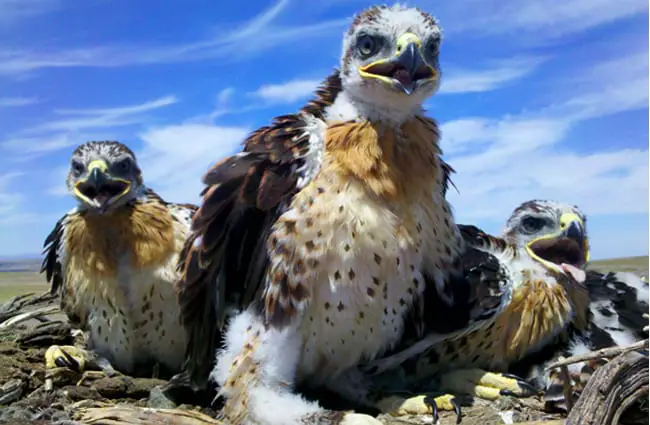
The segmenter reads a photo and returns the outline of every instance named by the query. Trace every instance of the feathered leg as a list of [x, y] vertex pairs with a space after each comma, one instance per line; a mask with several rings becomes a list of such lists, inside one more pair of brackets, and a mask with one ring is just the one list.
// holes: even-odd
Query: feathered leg
[[226, 399], [222, 413], [227, 421], [234, 425], [245, 424], [268, 425], [317, 425], [321, 424], [348, 425], [378, 425], [382, 423], [371, 416], [346, 412], [339, 412], [324, 409], [314, 402], [309, 402], [292, 390], [301, 349], [300, 333], [293, 325], [280, 330], [265, 327], [259, 316], [249, 310], [232, 319], [225, 336], [225, 346], [217, 355], [217, 364], [210, 377], [220, 386], [219, 395], [224, 395]]

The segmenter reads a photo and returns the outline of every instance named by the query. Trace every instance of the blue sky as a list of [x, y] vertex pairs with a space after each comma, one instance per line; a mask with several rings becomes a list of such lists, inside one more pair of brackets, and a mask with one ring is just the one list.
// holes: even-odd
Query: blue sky
[[[76, 145], [87, 140], [118, 139], [135, 149], [148, 184], [171, 201], [198, 202], [201, 175], [212, 162], [237, 150], [244, 135], [278, 115], [295, 111], [310, 95], [317, 83], [338, 65], [343, 34], [353, 14], [373, 3], [355, 0], [218, 2], [213, 0], [0, 0], [0, 256], [36, 254], [55, 221], [74, 204], [63, 188], [69, 156]], [[500, 0], [496, 2], [482, 0], [424, 1], [411, 2], [437, 16], [445, 33], [440, 55], [443, 74], [441, 90], [427, 105], [430, 114], [441, 122], [445, 157], [457, 170], [455, 181], [460, 193], [450, 194], [458, 222], [475, 224], [498, 234], [515, 206], [533, 197], [576, 203], [588, 216], [593, 258], [648, 254], [648, 5], [646, 0]]]

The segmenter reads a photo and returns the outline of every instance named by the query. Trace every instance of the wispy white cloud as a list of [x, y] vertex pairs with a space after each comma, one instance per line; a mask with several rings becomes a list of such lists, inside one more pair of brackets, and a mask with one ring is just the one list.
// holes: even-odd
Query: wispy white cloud
[[595, 64], [588, 72], [584, 72], [571, 81], [583, 91], [565, 102], [551, 106], [550, 110], [557, 114], [574, 115], [578, 118], [595, 118], [599, 116], [615, 113], [621, 110], [635, 109], [648, 107], [648, 101], [649, 81], [648, 50], [644, 50], [622, 55], [616, 58]]
[[5, 25], [14, 24], [28, 18], [50, 12], [60, 7], [62, 2], [59, 0], [0, 0], [0, 25]]
[[[589, 214], [648, 213], [648, 150], [644, 148], [585, 153], [571, 152], [567, 138], [570, 130], [582, 122], [627, 111], [647, 108], [648, 102], [647, 71], [640, 67], [634, 72], [630, 72], [623, 78], [600, 80], [600, 86], [592, 85], [592, 90], [539, 110], [501, 118], [473, 117], [448, 122], [442, 125], [443, 148], [451, 164], [457, 171], [454, 181], [461, 194], [450, 193], [450, 197], [461, 221], [474, 221], [482, 219], [501, 219], [507, 216], [512, 208], [524, 200], [532, 198], [552, 198], [577, 204]], [[584, 74], [584, 78], [599, 80], [599, 73], [622, 61], [633, 59], [628, 58], [605, 62]]]
[[66, 165], [56, 167], [51, 171], [50, 176], [50, 181], [54, 183], [45, 191], [49, 195], [60, 197], [69, 195], [69, 193], [65, 183], [66, 178], [69, 171], [69, 167], [66, 163]]
[[31, 105], [39, 102], [38, 98], [30, 97], [0, 97], [0, 108], [11, 107], [18, 107]]
[[201, 177], [214, 162], [239, 150], [241, 143], [251, 130], [248, 128], [198, 124], [185, 124], [153, 128], [141, 134], [140, 137], [144, 144], [142, 151], [137, 153], [139, 162], [142, 166], [145, 180], [163, 196], [172, 201], [179, 202], [198, 202], [199, 194], [203, 187]]
[[55, 112], [59, 114], [70, 115], [105, 115], [120, 116], [134, 114], [148, 111], [171, 105], [179, 101], [176, 96], [165, 96], [141, 104], [124, 106], [111, 108], [87, 109], [56, 109]]
[[[218, 58], [227, 61], [241, 60], [287, 42], [303, 42], [320, 36], [333, 34], [337, 29], [341, 29], [349, 22], [349, 18], [328, 20], [311, 24], [274, 26], [273, 22], [286, 8], [289, 0], [281, 0], [232, 30], [221, 28], [215, 35], [201, 40], [173, 45], [111, 45], [95, 47], [85, 47], [54, 51], [32, 51], [24, 49], [0, 49], [0, 74], [18, 74], [44, 68], [87, 67], [114, 67], [212, 59]], [[251, 37], [264, 34], [255, 38], [255, 43], [250, 43]]]
[[141, 122], [143, 117], [139, 114], [171, 105], [179, 100], [174, 96], [166, 96], [161, 98], [140, 104], [113, 108], [91, 109], [63, 109], [55, 110], [56, 113], [66, 115], [74, 115], [74, 118], [59, 120], [54, 120], [34, 127], [31, 131], [50, 131], [55, 130], [76, 131], [93, 128], [105, 128], [135, 124]]
[[450, 94], [480, 92], [490, 91], [517, 80], [532, 73], [544, 60], [543, 58], [520, 58], [501, 62], [491, 68], [485, 69], [470, 70], [451, 67], [449, 70], [445, 70], [439, 92], [441, 94]]
[[284, 83], [263, 85], [252, 94], [265, 101], [275, 103], [292, 103], [298, 100], [312, 96], [315, 90], [322, 81], [322, 79], [295, 79]]
[[70, 146], [75, 143], [74, 139], [68, 134], [59, 134], [52, 136], [47, 136], [23, 138], [14, 138], [1, 142], [0, 145], [3, 149], [14, 152], [18, 152], [25, 155], [32, 154], [37, 154], [56, 150]]
[[441, 5], [437, 2], [424, 2], [437, 10], [447, 32], [472, 32], [480, 35], [491, 34], [506, 35], [514, 33], [521, 34], [533, 34], [537, 40], [552, 38], [579, 32], [631, 16], [647, 13], [649, 3], [644, 0], [571, 0], [560, 2], [553, 0], [539, 0], [532, 2], [513, 0], [501, 0], [497, 2], [486, 2], [482, 0], [459, 0]]
[[17, 190], [11, 190], [11, 183], [23, 174], [19, 172], [8, 172], [0, 175], [0, 225], [7, 223], [12, 223], [20, 220], [24, 220], [32, 214], [23, 214], [20, 208], [25, 196]]
[[[0, 148], [19, 155], [19, 159], [34, 157], [84, 142], [98, 137], [102, 140], [106, 139], [114, 132], [117, 127], [136, 124], [144, 124], [147, 117], [144, 113], [165, 107], [175, 103], [179, 100], [174, 96], [167, 96], [139, 104], [109, 108], [71, 109], [64, 109], [54, 110], [57, 114], [71, 116], [71, 118], [46, 122], [29, 128], [0, 143]], [[102, 134], [93, 133], [98, 129], [102, 129]]]

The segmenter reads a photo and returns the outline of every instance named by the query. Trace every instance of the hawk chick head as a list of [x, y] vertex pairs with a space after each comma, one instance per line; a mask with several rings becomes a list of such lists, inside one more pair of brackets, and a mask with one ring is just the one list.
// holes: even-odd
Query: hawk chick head
[[79, 202], [81, 208], [101, 213], [114, 209], [124, 204], [136, 196], [142, 185], [142, 176], [134, 154], [128, 147], [121, 143], [114, 141], [91, 141], [78, 146], [72, 154], [69, 171], [66, 182], [69, 191]]
[[583, 268], [589, 260], [589, 248], [586, 225], [586, 217], [577, 206], [546, 200], [530, 200], [517, 207], [507, 222], [503, 237], [511, 243], [521, 247], [525, 247], [532, 257], [544, 263], [560, 266], [564, 264], [578, 268]]
[[439, 52], [442, 35], [436, 19], [421, 10], [400, 5], [391, 6], [374, 6], [357, 15], [344, 38], [341, 65], [341, 77], [343, 88], [359, 103], [411, 110], [417, 108], [438, 89], [440, 79]]

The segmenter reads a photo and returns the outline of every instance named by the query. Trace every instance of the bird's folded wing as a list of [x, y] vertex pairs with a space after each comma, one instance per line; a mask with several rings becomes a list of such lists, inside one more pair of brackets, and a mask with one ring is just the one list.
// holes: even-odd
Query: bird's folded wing
[[53, 229], [47, 237], [43, 245], [44, 249], [42, 253], [44, 256], [41, 268], [40, 273], [45, 273], [46, 280], [50, 285], [50, 293], [55, 294], [60, 293], [60, 304], [61, 308], [66, 314], [71, 323], [78, 327], [83, 328], [85, 325], [86, 318], [82, 308], [70, 298], [74, 292], [74, 288], [65, 282], [67, 249], [65, 237], [65, 230], [70, 221], [79, 218], [79, 213], [76, 209], [65, 214], [62, 218], [58, 220]]
[[509, 258], [508, 251], [512, 249], [501, 239], [486, 234], [475, 226], [457, 225], [465, 242], [465, 249], [450, 271], [444, 286], [445, 297], [440, 297], [436, 294], [427, 295], [424, 301], [424, 316], [426, 333], [438, 334], [464, 334], [489, 323], [506, 307], [509, 301], [512, 287], [512, 281], [503, 262]]
[[64, 249], [63, 242], [64, 224], [68, 217], [68, 213], [57, 221], [54, 228], [47, 237], [43, 246], [43, 252], [44, 258], [42, 263], [40, 272], [46, 274], [46, 281], [51, 285], [50, 289], [53, 294], [58, 292], [63, 283], [63, 259], [62, 250]]
[[[178, 285], [179, 297], [182, 319], [190, 333], [186, 366], [193, 382], [204, 381], [214, 357], [221, 332], [229, 312], [239, 311], [260, 300], [264, 287], [265, 272], [269, 261], [266, 243], [271, 227], [299, 189], [309, 183], [319, 169], [324, 133], [324, 108], [332, 103], [340, 88], [339, 71], [335, 71], [316, 92], [316, 97], [297, 114], [277, 117], [270, 126], [263, 127], [252, 133], [244, 143], [244, 151], [227, 158], [213, 166], [204, 177], [203, 203], [194, 216], [191, 233], [181, 254], [181, 266], [182, 277]], [[260, 309], [265, 309], [264, 303], [257, 303]], [[278, 303], [286, 301], [280, 297]], [[273, 312], [266, 311], [267, 316]]]

